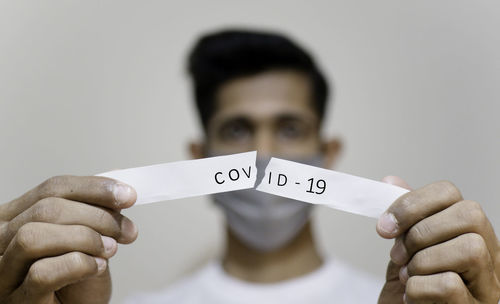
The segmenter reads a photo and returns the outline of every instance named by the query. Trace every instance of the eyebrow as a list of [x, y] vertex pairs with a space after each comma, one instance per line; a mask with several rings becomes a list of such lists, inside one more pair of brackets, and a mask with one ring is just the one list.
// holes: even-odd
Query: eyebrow
[[[279, 114], [275, 117], [272, 117], [272, 119], [281, 120], [302, 120], [311, 121], [309, 120], [316, 118], [312, 115], [308, 115], [308, 114], [303, 115], [296, 113], [281, 113], [283, 114]], [[222, 122], [223, 120], [224, 124], [227, 122], [235, 121], [254, 122], [255, 120], [250, 116], [242, 114], [235, 114], [234, 116], [230, 115], [226, 117], [222, 117]]]
[[227, 119], [223, 119], [221, 122], [216, 125], [214, 131], [220, 131], [227, 127], [228, 126], [235, 123], [242, 124], [252, 127], [255, 124], [254, 121], [243, 115], [239, 115], [232, 117], [228, 117]]
[[278, 121], [289, 120], [305, 120], [306, 122], [310, 121], [310, 118], [313, 118], [308, 115], [301, 115], [294, 113], [285, 113], [287, 114], [278, 115], [277, 119]]

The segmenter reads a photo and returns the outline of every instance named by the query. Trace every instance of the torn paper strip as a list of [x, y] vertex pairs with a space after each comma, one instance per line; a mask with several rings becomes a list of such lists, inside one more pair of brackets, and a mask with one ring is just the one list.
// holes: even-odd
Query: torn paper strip
[[349, 212], [370, 217], [378, 218], [399, 196], [405, 194], [408, 190], [392, 185], [334, 171], [276, 158], [272, 158], [265, 170], [265, 174], [261, 183], [257, 186], [257, 190], [314, 204], [319, 204]]
[[137, 192], [137, 200], [136, 205], [180, 198], [244, 189], [253, 188], [256, 180], [256, 151], [194, 160], [189, 160], [121, 170], [107, 172], [98, 175], [115, 179], [132, 186]]

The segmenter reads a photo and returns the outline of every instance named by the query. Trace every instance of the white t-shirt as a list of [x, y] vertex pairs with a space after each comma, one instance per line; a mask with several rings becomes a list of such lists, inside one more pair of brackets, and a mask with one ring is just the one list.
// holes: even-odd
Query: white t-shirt
[[124, 303], [129, 304], [249, 304], [269, 304], [273, 303], [288, 304], [297, 304], [312, 303], [316, 304], [331, 303], [341, 304], [370, 303], [376, 303], [384, 282], [367, 273], [358, 270], [336, 259], [331, 259], [323, 264], [323, 266], [313, 272], [300, 277], [277, 283], [269, 284], [259, 284], [246, 282], [230, 276], [224, 271], [221, 263], [215, 261], [208, 264], [191, 276], [186, 278], [158, 293], [140, 294], [132, 297]]

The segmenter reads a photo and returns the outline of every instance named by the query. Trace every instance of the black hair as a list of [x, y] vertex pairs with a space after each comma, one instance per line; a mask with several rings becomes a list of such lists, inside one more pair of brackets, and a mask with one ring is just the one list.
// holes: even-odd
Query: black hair
[[193, 81], [195, 101], [203, 126], [206, 127], [215, 110], [215, 96], [219, 87], [226, 82], [239, 77], [249, 76], [275, 69], [289, 69], [304, 73], [311, 80], [315, 109], [321, 121], [325, 111], [328, 95], [328, 85], [325, 77], [316, 65], [311, 55], [290, 39], [278, 33], [244, 30], [224, 30], [202, 36], [195, 45], [188, 58], [188, 71]]

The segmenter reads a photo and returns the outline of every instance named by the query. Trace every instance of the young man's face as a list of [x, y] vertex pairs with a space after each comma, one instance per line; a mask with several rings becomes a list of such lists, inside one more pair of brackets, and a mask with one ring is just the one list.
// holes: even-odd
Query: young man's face
[[314, 155], [321, 152], [324, 145], [321, 141], [319, 133], [320, 127], [319, 117], [314, 108], [310, 83], [305, 75], [294, 71], [278, 70], [263, 73], [252, 76], [239, 78], [228, 82], [219, 89], [216, 95], [216, 108], [214, 114], [208, 122], [204, 150], [210, 154], [215, 155], [226, 154], [257, 150], [261, 156], [280, 156], [290, 158], [299, 158]]
[[[191, 144], [192, 155], [196, 158], [257, 150], [260, 157], [275, 156], [299, 161], [316, 158], [321, 153], [324, 167], [331, 167], [340, 148], [338, 140], [324, 141], [320, 138], [320, 120], [314, 106], [309, 79], [300, 73], [291, 71], [271, 71], [256, 75], [232, 80], [220, 87], [216, 96], [216, 108], [207, 125], [206, 136], [203, 142]], [[235, 191], [224, 194], [216, 194], [213, 200], [228, 214], [238, 214], [227, 218], [233, 240], [240, 240], [239, 244], [246, 244], [245, 248], [252, 248], [259, 251], [276, 250], [294, 238], [297, 232], [296, 227], [302, 225], [307, 221], [310, 210], [306, 204], [291, 200], [269, 200], [269, 194], [255, 196]], [[255, 219], [255, 214], [263, 215], [269, 213], [277, 216]], [[262, 227], [274, 227], [278, 222], [280, 229], [262, 230]], [[290, 212], [282, 210], [296, 210], [293, 217], [285, 216]], [[289, 209], [286, 205], [294, 207]]]

